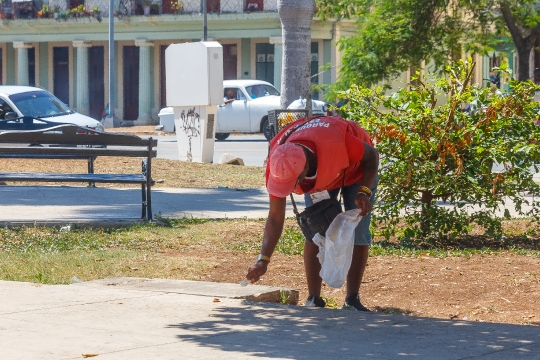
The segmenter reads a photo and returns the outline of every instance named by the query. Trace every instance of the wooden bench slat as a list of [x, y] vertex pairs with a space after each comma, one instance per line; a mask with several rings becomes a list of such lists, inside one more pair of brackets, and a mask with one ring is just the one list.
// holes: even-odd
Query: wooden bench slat
[[110, 182], [119, 183], [134, 183], [139, 184], [146, 183], [146, 179], [143, 175], [133, 174], [77, 174], [55, 173], [12, 173], [2, 172], [0, 175], [0, 180], [5, 181], [26, 181], [30, 182], [34, 181], [45, 182], [95, 182], [112, 183]]
[[113, 156], [136, 157], [145, 157], [149, 156], [153, 157], [157, 157], [157, 150], [152, 150], [150, 153], [148, 150], [138, 149], [126, 149], [122, 148], [118, 149], [96, 148], [74, 148], [66, 147], [68, 148], [60, 147], [20, 147], [14, 148], [12, 147], [0, 148], [0, 157], [4, 154], [17, 154], [28, 155], [32, 154], [41, 155], [47, 155], [51, 154], [58, 155], [78, 155], [83, 157], [102, 156]]
[[152, 139], [150, 142], [148, 138], [142, 138], [135, 135], [119, 133], [95, 132], [91, 134], [77, 134], [77, 131], [90, 130], [71, 125], [58, 125], [51, 128], [31, 131], [8, 131], [0, 132], [0, 143], [28, 143], [51, 144], [92, 145], [104, 145], [113, 143], [120, 146], [148, 146], [149, 144], [153, 147], [157, 147], [157, 139]]
[[32, 154], [22, 154], [18, 153], [10, 154], [6, 154], [0, 153], [0, 158], [13, 158], [36, 159], [61, 159], [82, 160], [86, 160], [90, 158], [95, 158], [95, 156], [68, 155], [46, 154], [38, 154], [40, 155]]

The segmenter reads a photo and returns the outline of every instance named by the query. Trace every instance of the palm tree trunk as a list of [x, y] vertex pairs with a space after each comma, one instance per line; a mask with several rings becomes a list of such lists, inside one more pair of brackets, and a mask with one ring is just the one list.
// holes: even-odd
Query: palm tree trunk
[[310, 52], [311, 54], [311, 25], [315, 10], [315, 4], [314, 0], [277, 0], [277, 6], [282, 26], [282, 36], [283, 48], [281, 96], [280, 107], [284, 109], [300, 96], [306, 99], [307, 103], [307, 109], [311, 109]]

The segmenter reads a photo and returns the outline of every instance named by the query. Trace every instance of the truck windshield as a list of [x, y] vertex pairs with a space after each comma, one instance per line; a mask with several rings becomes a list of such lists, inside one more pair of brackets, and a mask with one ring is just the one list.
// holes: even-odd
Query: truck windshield
[[245, 88], [248, 94], [253, 98], [255, 98], [267, 96], [271, 95], [278, 96], [280, 95], [279, 91], [272, 86], [270, 85], [262, 84], [258, 84], [256, 85], [250, 86], [246, 86]]

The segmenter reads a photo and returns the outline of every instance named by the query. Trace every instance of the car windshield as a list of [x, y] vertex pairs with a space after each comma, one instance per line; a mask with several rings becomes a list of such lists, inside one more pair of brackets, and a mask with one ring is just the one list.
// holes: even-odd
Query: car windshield
[[8, 96], [24, 116], [30, 116], [35, 118], [39, 118], [57, 116], [66, 115], [73, 112], [61, 101], [46, 91], [34, 91], [30, 92], [25, 92]]
[[255, 98], [272, 95], [278, 96], [280, 95], [279, 91], [272, 86], [271, 85], [263, 84], [258, 84], [256, 85], [251, 86], [247, 86], [245, 87], [247, 94], [253, 98]]

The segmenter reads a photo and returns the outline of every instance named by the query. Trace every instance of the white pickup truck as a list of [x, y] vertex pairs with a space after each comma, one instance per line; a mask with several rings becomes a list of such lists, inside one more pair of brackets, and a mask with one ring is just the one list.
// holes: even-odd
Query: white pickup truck
[[[270, 130], [268, 122], [268, 111], [275, 110], [280, 108], [280, 92], [267, 82], [258, 80], [227, 80], [223, 82], [224, 92], [224, 103], [218, 106], [215, 136], [217, 140], [224, 140], [228, 138], [231, 133], [263, 133], [267, 139], [270, 139]], [[313, 115], [325, 115], [327, 111], [327, 105], [322, 101], [312, 100], [313, 111]], [[225, 97], [233, 101], [225, 103]], [[298, 108], [298, 104], [294, 104], [294, 108]]]

